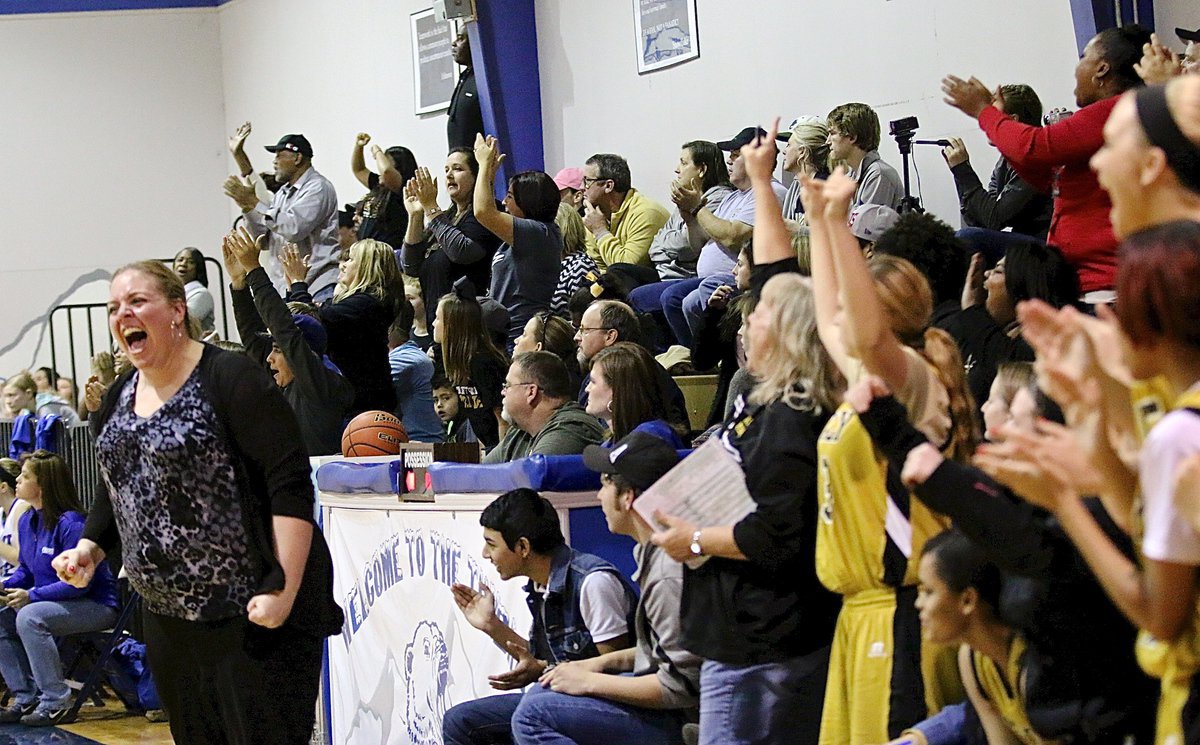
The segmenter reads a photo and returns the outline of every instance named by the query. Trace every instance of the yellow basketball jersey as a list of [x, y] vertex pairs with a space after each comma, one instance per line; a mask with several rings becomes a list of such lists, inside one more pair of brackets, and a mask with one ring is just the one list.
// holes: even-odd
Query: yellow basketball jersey
[[1018, 740], [1026, 745], [1042, 745], [1043, 741], [1032, 728], [1028, 719], [1023, 693], [1020, 662], [1026, 646], [1022, 637], [1018, 636], [1013, 638], [1006, 666], [1002, 670], [992, 659], [977, 651], [971, 651], [973, 669], [979, 689], [995, 708]]
[[917, 583], [917, 565], [925, 541], [949, 526], [949, 520], [936, 515], [911, 495], [899, 480], [898, 468], [891, 471], [851, 406], [843, 403], [825, 426], [818, 443], [819, 512], [817, 525], [816, 566], [819, 579], [827, 589], [848, 596], [864, 590], [893, 588]]
[[[1161, 680], [1160, 697], [1157, 711], [1155, 745], [1182, 745], [1182, 710], [1188, 698], [1192, 679], [1200, 670], [1200, 602], [1186, 626], [1175, 642], [1162, 642], [1143, 630], [1139, 634], [1135, 647], [1137, 661], [1144, 672]], [[1160, 379], [1134, 383], [1130, 394], [1142, 439], [1167, 411], [1182, 408], [1200, 408], [1200, 391], [1187, 391], [1172, 402], [1166, 383]], [[1143, 528], [1140, 512], [1141, 501], [1139, 496], [1132, 525], [1134, 544], [1140, 550]]]

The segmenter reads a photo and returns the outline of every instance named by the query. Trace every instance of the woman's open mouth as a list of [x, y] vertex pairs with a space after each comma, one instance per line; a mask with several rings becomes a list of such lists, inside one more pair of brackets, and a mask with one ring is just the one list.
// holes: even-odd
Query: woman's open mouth
[[147, 343], [148, 335], [144, 329], [128, 329], [123, 332], [123, 337], [130, 354], [135, 354], [144, 350]]

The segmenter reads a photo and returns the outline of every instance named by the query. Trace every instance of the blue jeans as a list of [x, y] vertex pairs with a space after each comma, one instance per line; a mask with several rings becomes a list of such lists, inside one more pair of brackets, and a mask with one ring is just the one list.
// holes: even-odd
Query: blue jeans
[[682, 742], [681, 731], [684, 720], [678, 711], [645, 708], [626, 705], [598, 698], [557, 693], [535, 684], [524, 696], [513, 717], [512, 730], [516, 745], [612, 745], [616, 743], [637, 743], [674, 744]]
[[807, 655], [775, 663], [742, 666], [725, 664], [709, 660], [704, 662], [701, 671], [700, 745], [767, 745], [773, 743], [814, 743], [818, 741], [830, 650], [827, 646]]
[[33, 602], [17, 611], [6, 607], [0, 610], [0, 671], [17, 704], [28, 706], [38, 700], [44, 709], [63, 709], [69, 704], [71, 692], [64, 680], [61, 660], [55, 640], [56, 636], [97, 631], [110, 627], [117, 619], [117, 610], [85, 598], [73, 600]]
[[[691, 334], [683, 314], [682, 307], [685, 297], [703, 282], [699, 277], [689, 279], [666, 282], [648, 286], [654, 288], [661, 286], [660, 299], [661, 310], [674, 336], [679, 343], [690, 347]], [[635, 294], [644, 289], [639, 287]]]
[[455, 705], [443, 717], [443, 745], [509, 745], [513, 743], [512, 730], [513, 715], [521, 702], [523, 693], [513, 693], [485, 697]]
[[666, 280], [643, 285], [630, 291], [628, 298], [630, 306], [639, 313], [654, 313], [663, 311], [663, 296], [667, 289], [680, 282], [692, 282], [694, 286], [700, 280], [682, 279], [680, 280]]

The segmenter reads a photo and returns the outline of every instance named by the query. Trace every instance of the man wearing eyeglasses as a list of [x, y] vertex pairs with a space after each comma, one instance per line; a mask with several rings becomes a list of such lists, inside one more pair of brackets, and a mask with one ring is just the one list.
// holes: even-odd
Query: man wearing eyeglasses
[[[601, 350], [622, 341], [642, 344], [642, 335], [638, 316], [627, 304], [613, 300], [599, 300], [591, 304], [582, 315], [580, 325], [576, 331], [575, 340], [578, 346], [577, 355], [581, 372], [585, 373], [578, 395], [579, 404], [586, 409], [589, 397], [587, 391], [590, 375], [591, 361]], [[677, 383], [661, 365], [656, 365], [655, 370], [666, 409], [662, 418], [685, 431], [690, 429], [685, 398]]]
[[632, 188], [628, 163], [622, 156], [608, 153], [592, 155], [585, 163], [583, 180], [584, 208], [583, 221], [589, 232], [586, 249], [602, 272], [611, 264], [621, 263], [638, 264], [650, 268], [649, 248], [655, 236], [670, 217], [666, 208]]
[[536, 454], [549, 455], [581, 454], [587, 445], [603, 442], [605, 435], [604, 428], [596, 418], [589, 415], [575, 400], [565, 365], [560, 357], [550, 352], [534, 351], [515, 355], [502, 388], [502, 417], [511, 425], [497, 446], [484, 457], [483, 463], [503, 463]]

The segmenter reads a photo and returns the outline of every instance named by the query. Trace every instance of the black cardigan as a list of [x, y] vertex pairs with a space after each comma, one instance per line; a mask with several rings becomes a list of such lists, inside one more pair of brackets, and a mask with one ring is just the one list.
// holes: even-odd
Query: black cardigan
[[[198, 366], [201, 386], [210, 401], [235, 459], [247, 535], [265, 570], [259, 586], [260, 594], [282, 590], [285, 582], [283, 570], [275, 554], [272, 518], [277, 515], [302, 519], [313, 525], [313, 536], [300, 589], [286, 624], [316, 636], [329, 636], [340, 632], [344, 618], [332, 592], [332, 559], [320, 528], [315, 524], [310, 465], [294, 414], [269, 375], [245, 356], [206, 345]], [[120, 543], [107, 483], [102, 479], [82, 535], [110, 554]], [[130, 371], [119, 377], [107, 392], [99, 410], [89, 423], [94, 434], [100, 432], [116, 408], [121, 391], [134, 373]], [[197, 478], [203, 478], [205, 463], [195, 463]]]
[[711, 558], [696, 570], [685, 569], [681, 609], [683, 646], [699, 656], [728, 664], [748, 665], [778, 662], [807, 654], [831, 644], [841, 599], [821, 586], [815, 570], [816, 526], [818, 511], [817, 480], [817, 440], [828, 416], [794, 409], [780, 400], [766, 406], [736, 411], [724, 428], [739, 452], [748, 489], [758, 508], [733, 526], [734, 540], [748, 560]]

